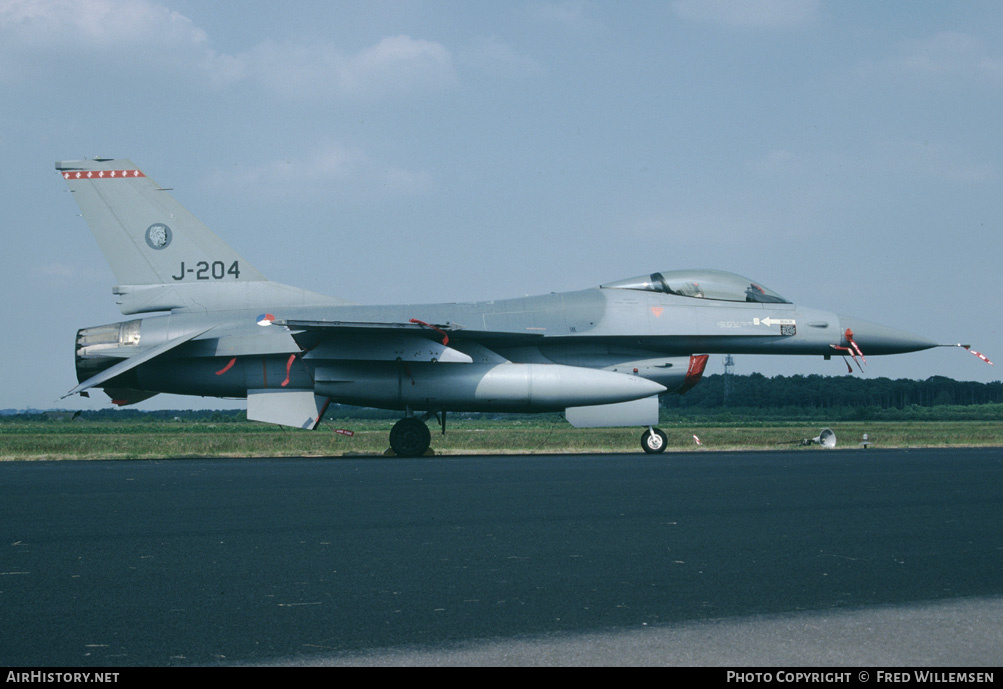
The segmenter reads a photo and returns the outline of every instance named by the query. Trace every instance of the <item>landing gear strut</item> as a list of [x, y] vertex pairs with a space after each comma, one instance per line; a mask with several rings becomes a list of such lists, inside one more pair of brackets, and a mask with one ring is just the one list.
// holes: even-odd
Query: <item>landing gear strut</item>
[[641, 441], [642, 447], [647, 454], [659, 454], [665, 451], [667, 443], [667, 436], [661, 429], [650, 427], [641, 435]]
[[424, 455], [430, 446], [431, 436], [428, 426], [420, 419], [413, 417], [407, 417], [397, 422], [392, 428], [390, 435], [390, 445], [396, 455], [400, 457], [416, 457]]

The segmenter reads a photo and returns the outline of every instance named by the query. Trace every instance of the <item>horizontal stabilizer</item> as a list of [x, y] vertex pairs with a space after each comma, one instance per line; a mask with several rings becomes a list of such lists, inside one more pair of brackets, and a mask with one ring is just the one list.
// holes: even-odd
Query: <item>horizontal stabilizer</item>
[[263, 307], [274, 310], [278, 308], [346, 305], [348, 301], [271, 281], [251, 282], [218, 282], [207, 290], [204, 283], [149, 285], [118, 285], [113, 289], [122, 313], [126, 315], [161, 311], [188, 310], [206, 311], [221, 310], [258, 310]]
[[61, 399], [84, 391], [108, 381], [181, 345], [211, 330], [215, 326], [211, 326], [171, 340], [116, 364], [81, 383], [64, 395]]

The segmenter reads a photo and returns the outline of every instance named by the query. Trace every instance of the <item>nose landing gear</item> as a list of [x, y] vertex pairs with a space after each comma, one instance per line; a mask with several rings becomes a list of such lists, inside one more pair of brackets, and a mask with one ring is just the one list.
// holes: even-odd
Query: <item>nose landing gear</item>
[[650, 427], [641, 435], [641, 441], [642, 447], [647, 454], [659, 454], [665, 451], [667, 443], [667, 436], [661, 429]]

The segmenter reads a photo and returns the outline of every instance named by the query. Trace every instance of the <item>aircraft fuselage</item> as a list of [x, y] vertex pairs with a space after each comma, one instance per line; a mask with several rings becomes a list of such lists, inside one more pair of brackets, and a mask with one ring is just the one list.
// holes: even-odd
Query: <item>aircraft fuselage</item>
[[[856, 324], [858, 342], [868, 354], [892, 354], [926, 348], [927, 340], [876, 325], [873, 339], [855, 320], [838, 317], [835, 313], [788, 304], [723, 302], [620, 289], [595, 288], [579, 291], [484, 302], [417, 305], [278, 307], [271, 311], [183, 312], [137, 319], [128, 330], [139, 333], [108, 352], [108, 348], [77, 349], [80, 380], [128, 353], [128, 347], [148, 349], [215, 323], [210, 331], [115, 381], [119, 386], [147, 391], [222, 397], [245, 397], [248, 390], [275, 388], [313, 389], [339, 403], [398, 408], [416, 407], [429, 398], [448, 410], [551, 411], [583, 403], [582, 398], [556, 395], [545, 402], [500, 401], [492, 396], [479, 400], [468, 394], [488, 372], [502, 363], [577, 366], [584, 389], [596, 388], [587, 371], [596, 370], [632, 374], [661, 385], [670, 393], [684, 383], [691, 353], [832, 355], [832, 345], [843, 345], [847, 323]], [[275, 323], [304, 319], [337, 323], [407, 323], [414, 319], [430, 326], [420, 331], [421, 340], [449, 340], [449, 348], [470, 356], [471, 361], [403, 360], [388, 354], [374, 361], [371, 340], [356, 332], [343, 333], [326, 359], [296, 343], [290, 328]], [[571, 375], [553, 383], [567, 390], [577, 376]], [[464, 339], [465, 330], [478, 332], [477, 341]], [[497, 334], [486, 349], [484, 332]]]

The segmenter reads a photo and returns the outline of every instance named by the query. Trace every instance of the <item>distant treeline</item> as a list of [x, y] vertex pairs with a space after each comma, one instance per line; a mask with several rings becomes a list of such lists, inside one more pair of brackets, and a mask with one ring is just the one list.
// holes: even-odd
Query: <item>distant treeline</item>
[[956, 380], [938, 376], [923, 380], [877, 378], [869, 379], [848, 376], [830, 377], [816, 375], [767, 378], [760, 374], [738, 376], [711, 375], [684, 395], [670, 395], [662, 399], [663, 408], [670, 418], [692, 417], [721, 421], [796, 419], [915, 421], [988, 421], [1003, 420], [1003, 382], [982, 383]]
[[782, 408], [792, 407], [823, 410], [850, 408], [904, 409], [908, 407], [965, 406], [1003, 403], [1003, 382], [984, 383], [963, 381], [937, 376], [922, 380], [878, 378], [870, 379], [848, 376], [831, 377], [816, 375], [775, 376], [771, 378], [758, 374], [728, 376], [715, 374], [704, 378], [699, 384], [684, 395], [671, 395], [663, 398], [663, 407], [673, 409]]
[[[745, 418], [750, 417], [823, 417], [836, 419], [1003, 419], [1003, 382], [979, 383], [936, 376], [923, 380], [877, 378], [873, 379], [845, 376], [800, 375], [768, 377], [758, 374], [728, 376], [717, 374], [708, 376], [684, 395], [669, 395], [662, 398], [662, 407], [671, 417], [690, 416]], [[74, 421], [129, 420], [225, 423], [246, 421], [245, 410], [147, 410], [110, 408], [78, 412], [36, 411], [13, 413], [8, 409], [0, 418], [0, 422], [21, 420]], [[393, 419], [399, 417], [399, 412], [338, 405], [330, 405], [325, 419]], [[453, 418], [505, 418], [513, 415], [465, 413], [449, 415]]]

